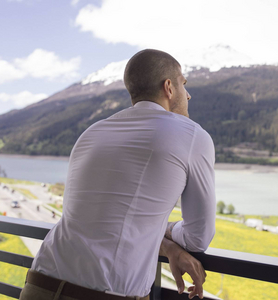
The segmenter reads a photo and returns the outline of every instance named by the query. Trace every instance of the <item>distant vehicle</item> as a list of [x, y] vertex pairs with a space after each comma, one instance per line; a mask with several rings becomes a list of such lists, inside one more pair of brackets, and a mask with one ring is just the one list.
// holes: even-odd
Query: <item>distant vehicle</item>
[[14, 208], [20, 208], [20, 205], [18, 201], [12, 201], [11, 203], [11, 207]]
[[25, 202], [23, 201], [28, 201], [21, 195], [20, 197], [20, 201]]

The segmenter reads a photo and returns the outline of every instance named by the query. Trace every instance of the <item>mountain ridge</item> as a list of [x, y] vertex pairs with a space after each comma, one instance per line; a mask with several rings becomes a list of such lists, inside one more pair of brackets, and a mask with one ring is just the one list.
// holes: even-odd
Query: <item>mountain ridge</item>
[[[267, 150], [270, 154], [278, 150], [278, 66], [258, 65], [223, 68], [217, 71], [211, 72], [209, 68], [197, 67], [192, 67], [188, 74], [188, 89], [193, 98], [189, 103], [189, 109], [190, 117], [210, 133], [214, 141], [217, 150], [217, 154], [222, 160], [229, 159], [222, 149], [227, 149], [243, 143], [256, 143], [256, 150]], [[26, 154], [33, 155], [69, 155], [73, 145], [81, 133], [92, 124], [120, 110], [131, 106], [130, 97], [121, 80], [117, 80], [106, 85], [102, 81], [83, 83], [76, 83], [44, 100], [19, 110], [15, 110], [0, 116], [0, 153]]]
[[[122, 61], [110, 63], [103, 68], [89, 74], [79, 82], [77, 82], [62, 90], [55, 93], [47, 98], [35, 103], [29, 105], [30, 107], [38, 105], [45, 102], [59, 101], [67, 99], [69, 101], [81, 101], [89, 98], [92, 96], [97, 96], [111, 90], [124, 89], [123, 76], [125, 66], [128, 60], [124, 60]], [[228, 45], [221, 44], [217, 44], [209, 47], [195, 50], [190, 50], [184, 53], [177, 53], [177, 58], [181, 65], [183, 74], [187, 77], [189, 76], [191, 72], [206, 69], [211, 74], [224, 68], [243, 67], [251, 67], [261, 66], [249, 57], [248, 56], [237, 51]]]

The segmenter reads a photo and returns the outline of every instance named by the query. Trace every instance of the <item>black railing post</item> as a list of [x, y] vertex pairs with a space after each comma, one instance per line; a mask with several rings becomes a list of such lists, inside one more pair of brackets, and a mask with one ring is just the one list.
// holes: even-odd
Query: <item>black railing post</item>
[[150, 300], [161, 300], [161, 262], [158, 262], [157, 267], [156, 276], [155, 281], [152, 286], [150, 296]]

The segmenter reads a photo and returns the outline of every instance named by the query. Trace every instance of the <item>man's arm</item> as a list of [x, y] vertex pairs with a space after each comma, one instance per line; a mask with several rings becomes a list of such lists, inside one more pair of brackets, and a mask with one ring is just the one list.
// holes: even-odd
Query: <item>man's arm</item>
[[[202, 286], [205, 281], [206, 274], [200, 262], [192, 256], [177, 244], [169, 239], [164, 237], [162, 241], [159, 254], [168, 258], [170, 267], [178, 288], [178, 292], [181, 294], [185, 288], [183, 279], [182, 275], [187, 272], [191, 277], [193, 281], [193, 286], [188, 287], [189, 295], [189, 299], [191, 299], [197, 295], [202, 299], [203, 297], [203, 288]], [[167, 233], [168, 227], [166, 231]]]
[[183, 193], [181, 205], [183, 216], [183, 221], [173, 222], [169, 222], [166, 229], [165, 236], [162, 242], [160, 250], [160, 254], [168, 257], [171, 270], [176, 281], [180, 294], [184, 289], [184, 284], [181, 276], [186, 272], [192, 277], [194, 286], [189, 287], [190, 297], [191, 298], [198, 294], [201, 299], [203, 296], [203, 290], [202, 285], [205, 280], [206, 274], [200, 262], [184, 250], [201, 252], [206, 250], [214, 234], [215, 226], [215, 199], [214, 176], [214, 147], [211, 138], [206, 132], [201, 130], [196, 136], [192, 147], [188, 162], [187, 184]]
[[181, 206], [183, 221], [179, 221], [169, 228], [172, 240], [176, 242], [186, 250], [194, 252], [204, 252], [208, 247], [215, 233], [215, 225], [216, 205], [215, 194], [214, 171], [214, 164], [215, 156], [213, 143], [211, 138], [206, 131], [197, 127], [195, 133], [194, 138], [188, 159], [187, 176], [187, 180], [186, 185], [181, 197]]

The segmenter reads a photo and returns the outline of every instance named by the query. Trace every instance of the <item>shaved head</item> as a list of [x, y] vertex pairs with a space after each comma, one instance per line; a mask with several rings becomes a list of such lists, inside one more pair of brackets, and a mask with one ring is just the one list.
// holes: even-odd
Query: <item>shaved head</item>
[[125, 69], [124, 78], [124, 82], [126, 87], [130, 94], [132, 101], [133, 105], [139, 101], [146, 100], [155, 101], [155, 98], [159, 97], [161, 91], [165, 80], [170, 79], [175, 87], [176, 83], [176, 78], [180, 71], [180, 65], [177, 60], [167, 53], [160, 51], [151, 49], [147, 49], [137, 53], [129, 60]]

